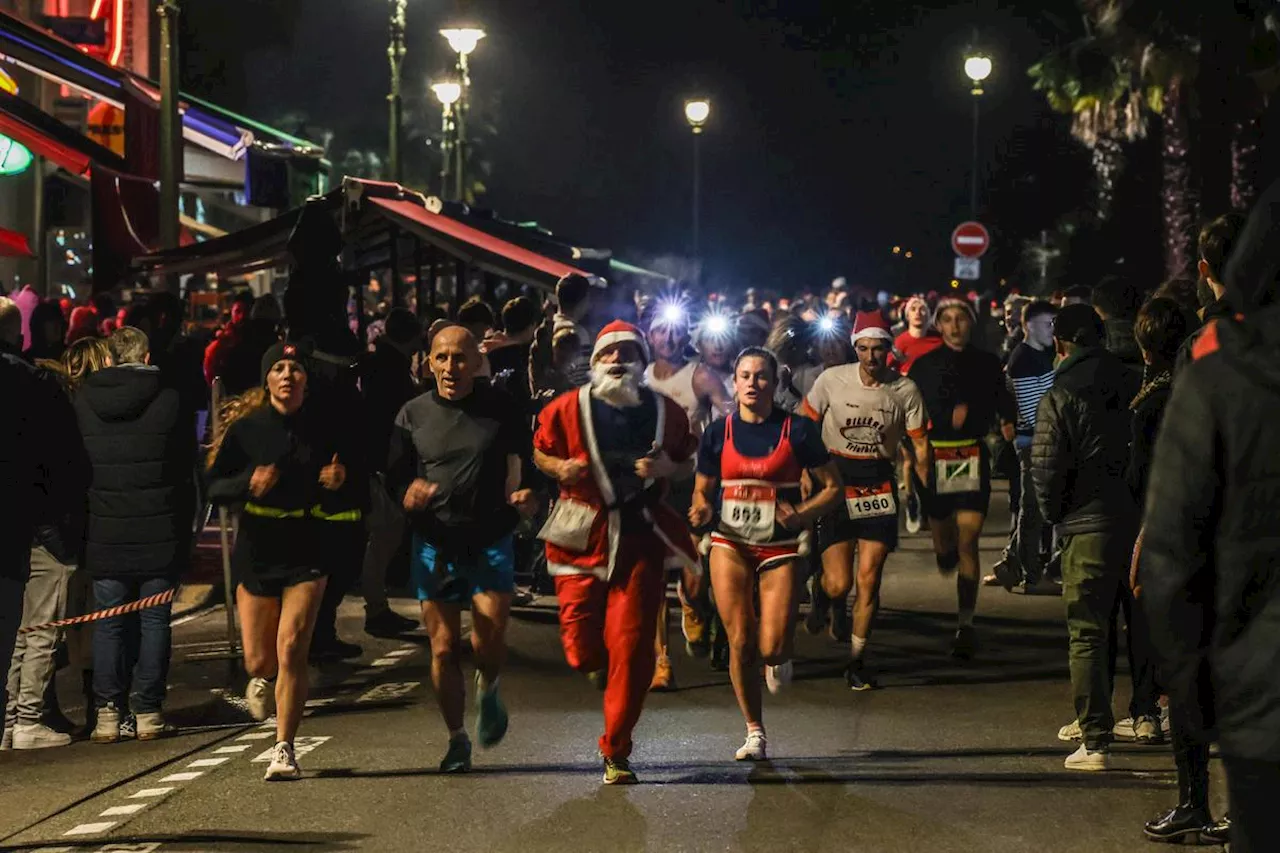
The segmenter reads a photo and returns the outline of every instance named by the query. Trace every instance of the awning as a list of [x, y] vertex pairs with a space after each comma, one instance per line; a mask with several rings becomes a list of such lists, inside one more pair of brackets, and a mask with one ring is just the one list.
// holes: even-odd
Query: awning
[[434, 213], [412, 201], [372, 197], [370, 202], [390, 220], [429, 244], [436, 246], [453, 256], [487, 271], [511, 279], [548, 288], [565, 275], [577, 274], [592, 278], [590, 273], [544, 256], [489, 234], [441, 214]]
[[271, 220], [198, 243], [171, 250], [139, 256], [132, 261], [136, 270], [155, 275], [178, 275], [216, 272], [225, 276], [241, 274], [283, 265], [288, 262], [287, 242], [301, 212], [300, 207]]
[[21, 258], [36, 258], [31, 249], [26, 235], [9, 229], [0, 228], [0, 257]]
[[91, 140], [29, 103], [16, 96], [0, 90], [0, 132], [20, 142], [36, 153], [45, 157], [67, 171], [79, 175], [87, 174], [95, 161], [117, 170], [123, 170], [125, 161], [112, 151]]

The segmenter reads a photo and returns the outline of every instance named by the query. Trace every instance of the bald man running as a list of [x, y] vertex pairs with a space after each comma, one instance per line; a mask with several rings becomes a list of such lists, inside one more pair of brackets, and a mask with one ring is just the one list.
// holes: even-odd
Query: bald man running
[[447, 773], [465, 772], [471, 768], [471, 743], [464, 727], [465, 687], [459, 657], [462, 608], [471, 603], [473, 658], [476, 666], [477, 738], [483, 748], [498, 744], [507, 731], [508, 715], [498, 695], [498, 677], [506, 655], [505, 634], [514, 584], [512, 535], [521, 514], [534, 510], [532, 491], [521, 488], [521, 457], [531, 452], [531, 435], [514, 402], [503, 392], [475, 379], [483, 361], [476, 339], [462, 326], [449, 326], [434, 336], [428, 361], [437, 387], [404, 405], [395, 422], [388, 463], [388, 484], [403, 505], [412, 528], [411, 579], [417, 592], [432, 648], [431, 676], [449, 735], [449, 747], [439, 769]]

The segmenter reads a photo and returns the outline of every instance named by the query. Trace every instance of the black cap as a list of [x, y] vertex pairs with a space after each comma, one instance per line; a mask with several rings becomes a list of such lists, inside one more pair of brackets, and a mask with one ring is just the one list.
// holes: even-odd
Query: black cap
[[1061, 308], [1055, 316], [1053, 327], [1054, 337], [1063, 342], [1086, 346], [1098, 346], [1105, 340], [1105, 326], [1093, 307], [1087, 304], [1073, 304]]
[[301, 344], [293, 342], [278, 341], [265, 352], [261, 362], [261, 377], [263, 385], [266, 385], [267, 375], [275, 364], [283, 360], [291, 360], [296, 362], [302, 367], [304, 371], [308, 371], [307, 356], [306, 348]]

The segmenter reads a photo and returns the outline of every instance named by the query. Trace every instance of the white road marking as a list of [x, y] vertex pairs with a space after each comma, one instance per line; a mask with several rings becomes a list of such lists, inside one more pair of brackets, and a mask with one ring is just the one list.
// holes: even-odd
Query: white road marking
[[274, 736], [272, 732], [255, 731], [257, 732], [250, 732], [237, 737], [236, 740], [263, 740]]
[[163, 796], [176, 789], [173, 787], [163, 787], [161, 788], [150, 788], [141, 790], [131, 795], [130, 798], [151, 798]]
[[217, 757], [213, 758], [205, 758], [194, 761], [185, 766], [189, 768], [199, 768], [214, 767], [222, 764], [230, 760], [229, 757]]
[[[170, 626], [174, 627], [185, 624], [200, 618], [214, 613], [224, 609], [224, 605], [215, 605], [214, 607], [191, 614], [180, 617], [171, 621]], [[221, 645], [226, 645], [224, 640]]]
[[158, 780], [163, 783], [168, 782], [184, 782], [193, 780], [203, 775], [203, 771], [193, 771], [189, 772], [182, 772], [171, 774]]
[[356, 702], [386, 701], [396, 699], [405, 696], [420, 686], [421, 682], [391, 683], [380, 685], [370, 690], [358, 698]]
[[137, 803], [111, 807], [100, 813], [100, 817], [108, 817], [134, 814], [146, 808], [147, 804], [143, 803]]
[[99, 834], [108, 830], [116, 825], [117, 821], [107, 821], [103, 822], [99, 822], [80, 824], [65, 832], [63, 836], [73, 836]]
[[[294, 747], [295, 756], [300, 757], [312, 751], [317, 747], [330, 739], [330, 736], [300, 736], [295, 738]], [[251, 763], [267, 763], [271, 758], [274, 748], [265, 751], [253, 759]]]
[[404, 642], [401, 644], [401, 648], [406, 649], [417, 649], [420, 647], [419, 644], [410, 642]]
[[252, 744], [247, 744], [243, 744], [224, 746], [214, 750], [214, 754], [230, 754], [243, 752], [251, 748]]
[[304, 707], [308, 708], [321, 707], [332, 704], [337, 700], [334, 698], [322, 698], [320, 699], [310, 699], [306, 701]]
[[373, 667], [384, 667], [393, 665], [398, 662], [397, 658], [391, 657], [385, 657], [372, 661], [370, 665]]
[[43, 847], [35, 849], [30, 853], [75, 853], [76, 848], [67, 846], [61, 847]]
[[402, 657], [414, 654], [416, 650], [415, 648], [400, 648], [387, 653], [385, 657]]

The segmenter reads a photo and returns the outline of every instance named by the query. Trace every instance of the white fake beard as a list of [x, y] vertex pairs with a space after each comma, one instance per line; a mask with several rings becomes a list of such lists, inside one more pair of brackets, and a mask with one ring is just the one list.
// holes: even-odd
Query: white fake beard
[[614, 408], [627, 408], [641, 405], [640, 388], [643, 374], [640, 363], [605, 364], [597, 362], [591, 366], [591, 379], [592, 395]]

